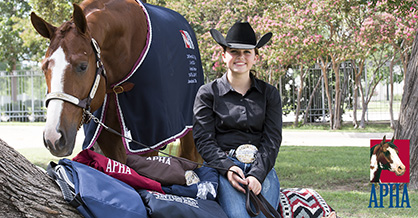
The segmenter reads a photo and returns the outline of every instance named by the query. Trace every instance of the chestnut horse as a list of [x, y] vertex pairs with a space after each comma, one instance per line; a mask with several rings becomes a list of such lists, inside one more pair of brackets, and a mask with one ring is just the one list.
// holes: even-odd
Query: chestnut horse
[[370, 167], [370, 182], [380, 182], [380, 177], [382, 170], [388, 170], [395, 173], [398, 176], [402, 176], [406, 170], [404, 165], [400, 159], [398, 155], [399, 152], [397, 146], [393, 142], [394, 138], [388, 142], [386, 140], [386, 136], [384, 136], [381, 143], [373, 146], [370, 150], [370, 156], [371, 160]]
[[[75, 4], [72, 19], [64, 23], [59, 27], [55, 27], [33, 13], [31, 15], [31, 22], [39, 34], [51, 41], [42, 64], [42, 69], [45, 75], [48, 91], [46, 99], [47, 111], [47, 119], [43, 136], [45, 145], [53, 155], [61, 157], [70, 155], [73, 150], [78, 129], [87, 122], [91, 113], [102, 107], [104, 101], [117, 101], [117, 95], [132, 88], [132, 84], [123, 84], [116, 87], [119, 81], [123, 80], [132, 69], [146, 48], [149, 34], [147, 15], [144, 11], [144, 3], [133, 0], [85, 0], [79, 6]], [[125, 164], [127, 152], [121, 136], [102, 130], [96, 141], [103, 153], [108, 157]], [[181, 135], [177, 134], [176, 136], [183, 136], [180, 140], [179, 156], [192, 160], [201, 160], [195, 148], [191, 131], [186, 131]], [[121, 133], [120, 117], [116, 116], [118, 109], [116, 104], [109, 104], [106, 109], [107, 116], [102, 120], [105, 125]], [[137, 114], [137, 116], [148, 116], [143, 114]]]

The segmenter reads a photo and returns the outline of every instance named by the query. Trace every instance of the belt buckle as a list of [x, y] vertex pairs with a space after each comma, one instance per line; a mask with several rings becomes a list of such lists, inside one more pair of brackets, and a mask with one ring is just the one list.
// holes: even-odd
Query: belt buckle
[[235, 156], [240, 162], [248, 164], [251, 163], [253, 163], [255, 159], [255, 156], [258, 151], [257, 147], [251, 144], [243, 144], [238, 147], [235, 152]]

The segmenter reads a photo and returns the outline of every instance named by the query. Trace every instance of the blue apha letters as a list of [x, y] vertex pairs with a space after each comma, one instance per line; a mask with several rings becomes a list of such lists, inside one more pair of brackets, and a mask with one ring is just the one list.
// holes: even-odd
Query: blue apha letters
[[[383, 198], [385, 197], [389, 197], [389, 207], [387, 208], [411, 208], [409, 201], [409, 198], [407, 188], [407, 184], [403, 184], [402, 198], [400, 198], [400, 183], [393, 184], [391, 183], [387, 184], [383, 183], [380, 183], [379, 191], [379, 195], [380, 197], [379, 202], [380, 204], [378, 206], [378, 200], [374, 183], [372, 183], [371, 193], [368, 208], [384, 208], [383, 203]], [[371, 205], [374, 203], [374, 206]]]

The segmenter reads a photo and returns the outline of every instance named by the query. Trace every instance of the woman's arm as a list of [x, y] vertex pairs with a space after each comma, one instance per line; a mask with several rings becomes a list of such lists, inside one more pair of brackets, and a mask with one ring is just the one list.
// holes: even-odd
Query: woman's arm
[[258, 179], [261, 184], [269, 172], [274, 166], [282, 139], [282, 111], [281, 100], [279, 92], [276, 88], [270, 85], [266, 84], [266, 88], [265, 97], [267, 98], [266, 111], [266, 115], [264, 124], [263, 129], [263, 135], [257, 155], [252, 167], [247, 176], [253, 176]]
[[[193, 133], [196, 146], [198, 151], [204, 160], [210, 165], [220, 167], [228, 169], [235, 164], [228, 158], [226, 154], [219, 146], [216, 140], [216, 133], [215, 129], [216, 121], [215, 114], [213, 109], [214, 101], [214, 95], [215, 83], [210, 83], [201, 87], [198, 92], [196, 96], [193, 110], [194, 112], [194, 118]], [[226, 171], [219, 170], [221, 174], [225, 175]]]

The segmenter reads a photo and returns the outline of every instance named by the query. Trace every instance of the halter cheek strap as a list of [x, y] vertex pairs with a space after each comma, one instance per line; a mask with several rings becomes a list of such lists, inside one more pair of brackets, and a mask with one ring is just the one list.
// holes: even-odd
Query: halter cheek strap
[[95, 95], [99, 86], [101, 77], [102, 75], [107, 81], [107, 77], [105, 69], [103, 64], [101, 60], [100, 52], [101, 52], [97, 42], [93, 37], [91, 41], [92, 42], [92, 46], [95, 54], [96, 60], [96, 76], [93, 84], [87, 97], [81, 100], [78, 98], [69, 94], [62, 92], [56, 92], [48, 93], [46, 96], [45, 104], [47, 108], [50, 100], [62, 100], [73, 104], [86, 110], [89, 110], [91, 102]]
[[96, 74], [96, 77], [92, 87], [88, 96], [88, 97], [85, 98], [81, 100], [76, 97], [72, 96], [72, 95], [61, 92], [57, 92], [49, 93], [46, 96], [46, 107], [48, 107], [48, 105], [49, 101], [54, 99], [66, 101], [84, 109], [89, 109], [91, 102], [95, 95], [97, 91], [100, 81], [100, 74]]

